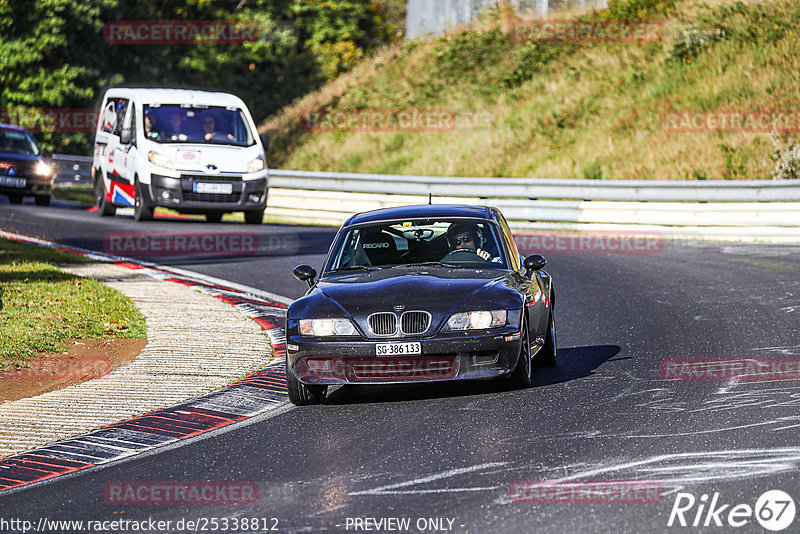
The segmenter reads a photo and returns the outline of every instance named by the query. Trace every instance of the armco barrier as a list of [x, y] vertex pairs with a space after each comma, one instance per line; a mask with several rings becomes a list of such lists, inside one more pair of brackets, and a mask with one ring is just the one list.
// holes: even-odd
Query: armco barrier
[[60, 186], [71, 185], [91, 185], [91, 174], [92, 158], [88, 157], [57, 154], [53, 156], [53, 161], [56, 167], [55, 183]]
[[[270, 173], [267, 215], [272, 219], [293, 222], [338, 225], [354, 213], [385, 207], [427, 203], [429, 193], [435, 203], [454, 203], [494, 205], [500, 208], [514, 229], [588, 231], [598, 232], [617, 231], [660, 232], [664, 237], [773, 242], [800, 242], [800, 180], [685, 181], [669, 180], [604, 180], [414, 176], [319, 172], [272, 169]], [[90, 184], [91, 158], [55, 155], [59, 183]]]
[[800, 180], [701, 181], [643, 180], [613, 180], [445, 177], [387, 175], [271, 170], [268, 214], [276, 218], [299, 222], [338, 224], [354, 213], [377, 208], [428, 202], [428, 194], [432, 195], [434, 203], [461, 203], [494, 205], [501, 209], [513, 228], [534, 230], [623, 231], [659, 232], [666, 237], [697, 239], [778, 242], [800, 242]]

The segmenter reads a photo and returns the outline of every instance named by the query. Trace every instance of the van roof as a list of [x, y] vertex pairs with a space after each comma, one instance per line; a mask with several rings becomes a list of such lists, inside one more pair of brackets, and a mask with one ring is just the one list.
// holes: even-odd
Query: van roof
[[191, 104], [246, 107], [240, 98], [227, 93], [180, 89], [148, 88], [113, 88], [106, 91], [106, 98], [132, 98], [135, 94], [144, 104]]

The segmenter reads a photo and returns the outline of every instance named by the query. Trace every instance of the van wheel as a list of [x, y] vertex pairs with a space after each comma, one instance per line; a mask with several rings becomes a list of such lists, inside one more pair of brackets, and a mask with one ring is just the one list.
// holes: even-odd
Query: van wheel
[[221, 221], [223, 214], [219, 212], [210, 212], [205, 214], [205, 218], [206, 222], [213, 223], [218, 223]]
[[19, 194], [9, 194], [8, 197], [10, 204], [21, 204], [23, 201], [24, 196]]
[[135, 221], [149, 221], [153, 219], [154, 207], [149, 204], [143, 193], [143, 187], [136, 179], [134, 190], [135, 194], [134, 217]]
[[256, 225], [257, 224], [262, 224], [264, 215], [264, 209], [260, 209], [258, 210], [249, 210], [244, 212], [244, 216], [246, 224]]
[[51, 196], [49, 195], [39, 195], [35, 196], [35, 204], [38, 206], [49, 206], [51, 203]]
[[95, 177], [95, 188], [96, 204], [99, 216], [113, 216], [116, 211], [116, 206], [106, 200], [106, 195], [103, 180], [101, 177]]

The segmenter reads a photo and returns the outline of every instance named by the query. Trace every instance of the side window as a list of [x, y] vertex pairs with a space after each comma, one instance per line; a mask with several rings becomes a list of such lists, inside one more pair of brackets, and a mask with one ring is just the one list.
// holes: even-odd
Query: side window
[[127, 113], [129, 101], [126, 99], [116, 99], [111, 103], [113, 103], [116, 111], [116, 122], [115, 127], [112, 133], [117, 136], [119, 136], [124, 123], [125, 118]]
[[108, 133], [113, 133], [116, 128], [117, 122], [116, 102], [112, 100], [107, 103], [103, 110], [100, 125], [102, 131]]

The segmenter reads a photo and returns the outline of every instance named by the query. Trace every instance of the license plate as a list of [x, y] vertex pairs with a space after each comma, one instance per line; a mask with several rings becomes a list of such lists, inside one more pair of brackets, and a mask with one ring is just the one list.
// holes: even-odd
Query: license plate
[[194, 183], [193, 190], [196, 193], [226, 194], [231, 194], [233, 191], [233, 185], [228, 183]]
[[376, 355], [379, 356], [404, 355], [419, 355], [422, 353], [421, 348], [421, 342], [409, 342], [407, 343], [382, 343], [376, 345]]
[[0, 186], [6, 186], [20, 188], [26, 188], [27, 183], [25, 178], [16, 178], [12, 177], [0, 176]]

